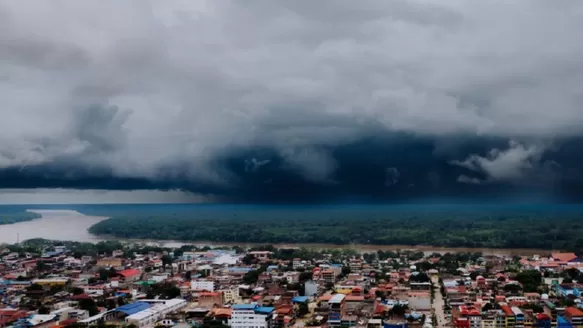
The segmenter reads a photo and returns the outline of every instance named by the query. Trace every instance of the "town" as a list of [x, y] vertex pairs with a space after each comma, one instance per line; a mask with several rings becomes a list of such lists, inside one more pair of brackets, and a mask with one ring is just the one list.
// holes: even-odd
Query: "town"
[[583, 327], [582, 299], [583, 263], [576, 253], [558, 252], [528, 256], [486, 255], [478, 252], [434, 253], [411, 250], [380, 251], [365, 253], [349, 248], [340, 249], [276, 248], [272, 246], [240, 247], [215, 247], [187, 245], [176, 248], [115, 242], [84, 243], [33, 240], [0, 247], [0, 327], [68, 328], [89, 327], [189, 327], [212, 328], [358, 327], [367, 328], [441, 327], [466, 328]]

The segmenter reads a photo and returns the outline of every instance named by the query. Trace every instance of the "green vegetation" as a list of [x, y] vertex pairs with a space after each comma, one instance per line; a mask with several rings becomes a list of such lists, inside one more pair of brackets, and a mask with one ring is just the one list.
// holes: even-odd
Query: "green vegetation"
[[9, 206], [0, 206], [0, 225], [11, 224], [20, 222], [29, 221], [40, 218], [42, 216], [36, 213], [24, 211], [22, 209]]
[[406, 206], [195, 206], [155, 210], [150, 207], [150, 211], [137, 210], [119, 211], [111, 218], [96, 224], [90, 228], [90, 233], [126, 238], [195, 241], [257, 243], [303, 243], [405, 245], [424, 245], [458, 247], [517, 248], [563, 249], [577, 251], [583, 248], [583, 207], [577, 206], [437, 206]]

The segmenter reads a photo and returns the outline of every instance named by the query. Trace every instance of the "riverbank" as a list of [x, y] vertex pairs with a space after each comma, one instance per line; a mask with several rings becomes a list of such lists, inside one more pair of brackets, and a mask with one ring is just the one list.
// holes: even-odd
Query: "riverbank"
[[220, 247], [225, 246], [237, 246], [248, 247], [260, 245], [273, 245], [279, 248], [295, 248], [304, 247], [318, 249], [343, 249], [350, 248], [363, 253], [368, 252], [396, 250], [410, 250], [421, 251], [425, 253], [470, 252], [481, 252], [486, 255], [504, 255], [508, 256], [519, 255], [543, 255], [550, 254], [552, 250], [536, 249], [506, 248], [478, 248], [456, 247], [441, 247], [426, 245], [386, 245], [364, 244], [350, 244], [340, 245], [321, 243], [256, 243], [197, 241], [156, 240], [148, 239], [119, 238], [106, 235], [93, 235], [87, 230], [94, 225], [109, 218], [104, 216], [89, 216], [73, 210], [52, 210], [32, 209], [31, 212], [39, 214], [41, 218], [30, 221], [22, 222], [0, 227], [0, 242], [11, 243], [28, 239], [41, 238], [52, 240], [63, 240], [83, 242], [95, 242], [113, 240], [131, 243], [143, 243], [168, 247], [179, 247], [185, 245]]
[[40, 218], [28, 221], [19, 222], [8, 225], [2, 225], [0, 228], [0, 243], [14, 243], [29, 239], [40, 238], [54, 240], [63, 240], [83, 242], [97, 242], [104, 239], [88, 233], [88, 228], [97, 223], [107, 219], [107, 217], [92, 216], [88, 216], [73, 210], [53, 210], [31, 209], [27, 211], [40, 215]]

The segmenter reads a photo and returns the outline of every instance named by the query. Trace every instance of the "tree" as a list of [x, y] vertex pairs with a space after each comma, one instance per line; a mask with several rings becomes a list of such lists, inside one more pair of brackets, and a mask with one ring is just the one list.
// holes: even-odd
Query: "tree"
[[42, 272], [46, 269], [46, 265], [43, 260], [38, 260], [36, 263], [36, 268], [37, 272]]
[[109, 278], [109, 276], [110, 272], [105, 268], [100, 268], [98, 272], [99, 276], [99, 280], [103, 281], [107, 281]]
[[88, 311], [90, 316], [93, 316], [99, 313], [98, 307], [93, 299], [81, 299], [78, 304], [80, 309]]
[[34, 283], [27, 287], [28, 292], [29, 291], [40, 291], [44, 290], [43, 286], [37, 283]]
[[163, 267], [165, 267], [172, 264], [173, 260], [173, 258], [171, 256], [167, 255], [163, 255], [161, 259], [163, 264]]
[[313, 275], [314, 274], [310, 271], [304, 271], [306, 272], [301, 272], [299, 276], [299, 280], [300, 282], [304, 282], [312, 279]]
[[298, 314], [301, 318], [302, 317], [309, 313], [309, 308], [307, 303], [305, 302], [303, 302], [298, 304]]
[[38, 309], [38, 314], [48, 314], [50, 313], [50, 309], [47, 307], [43, 305]]
[[74, 295], [79, 295], [84, 293], [84, 290], [81, 288], [77, 287], [73, 287], [72, 289], [71, 287], [71, 293]]
[[504, 291], [514, 294], [515, 294], [519, 293], [521, 289], [522, 289], [520, 285], [513, 283], [509, 283], [511, 284], [506, 284], [504, 287]]
[[394, 305], [389, 312], [390, 315], [394, 315], [396, 316], [403, 317], [408, 309], [408, 306], [404, 305], [396, 304], [398, 305]]
[[495, 309], [494, 308], [494, 306], [490, 303], [489, 302], [483, 305], [485, 306], [482, 307], [482, 311], [485, 312], [491, 310]]

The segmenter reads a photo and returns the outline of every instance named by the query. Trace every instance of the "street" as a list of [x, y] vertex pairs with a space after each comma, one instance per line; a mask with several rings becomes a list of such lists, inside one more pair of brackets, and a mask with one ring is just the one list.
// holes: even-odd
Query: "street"
[[445, 316], [444, 309], [445, 303], [442, 295], [440, 291], [439, 278], [438, 276], [432, 276], [432, 282], [434, 286], [436, 286], [435, 296], [432, 304], [433, 312], [437, 319], [437, 327], [446, 327], [450, 326], [448, 321]]

